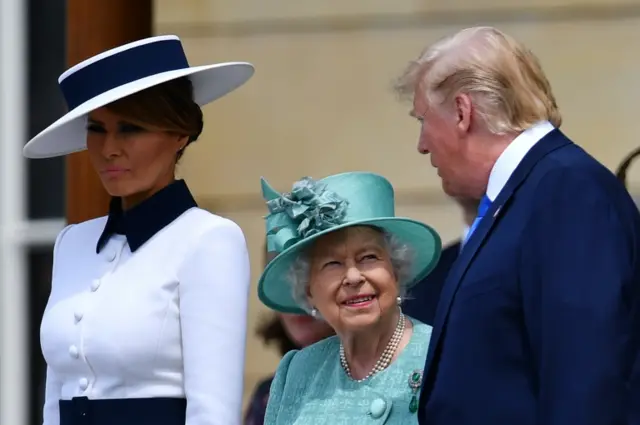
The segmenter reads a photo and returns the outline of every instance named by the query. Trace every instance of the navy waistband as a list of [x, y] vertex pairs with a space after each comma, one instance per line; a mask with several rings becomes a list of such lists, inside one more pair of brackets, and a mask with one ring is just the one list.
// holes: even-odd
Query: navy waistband
[[101, 399], [93, 400], [86, 397], [79, 397], [69, 400], [60, 400], [60, 425], [184, 425], [186, 420], [186, 398], [142, 398], [120, 399]]

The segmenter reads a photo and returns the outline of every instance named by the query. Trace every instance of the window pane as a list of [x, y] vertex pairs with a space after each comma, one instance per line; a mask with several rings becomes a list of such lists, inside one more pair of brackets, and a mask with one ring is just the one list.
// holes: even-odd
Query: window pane
[[[28, 137], [33, 137], [64, 114], [66, 109], [63, 98], [58, 89], [57, 78], [66, 69], [66, 0], [29, 0], [28, 92]], [[28, 216], [33, 219], [65, 217], [64, 196], [64, 158], [53, 158], [50, 159], [27, 160], [28, 196]]]
[[44, 387], [46, 371], [46, 365], [41, 353], [39, 329], [41, 320], [48, 298], [50, 290], [53, 255], [53, 246], [47, 247], [32, 247], [27, 250], [27, 265], [29, 316], [29, 349], [30, 357], [29, 361], [30, 369], [30, 389], [29, 424], [42, 424], [42, 408], [44, 401]]

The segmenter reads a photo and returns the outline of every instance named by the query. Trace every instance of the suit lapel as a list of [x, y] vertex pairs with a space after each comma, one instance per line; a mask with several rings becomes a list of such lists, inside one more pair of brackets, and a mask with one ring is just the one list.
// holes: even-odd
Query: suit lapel
[[551, 132], [534, 145], [515, 170], [463, 248], [458, 259], [454, 264], [447, 278], [442, 290], [436, 313], [432, 335], [425, 367], [424, 376], [428, 379], [436, 352], [441, 341], [442, 334], [447, 322], [453, 299], [466, 272], [478, 251], [491, 232], [498, 217], [506, 212], [510, 199], [517, 188], [521, 185], [537, 163], [549, 153], [572, 142], [557, 129]]

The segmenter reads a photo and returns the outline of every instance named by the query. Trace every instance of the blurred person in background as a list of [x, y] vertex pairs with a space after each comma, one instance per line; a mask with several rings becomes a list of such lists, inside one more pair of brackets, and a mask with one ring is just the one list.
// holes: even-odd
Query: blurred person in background
[[280, 362], [272, 384], [264, 423], [268, 425], [366, 423], [370, 421], [382, 424], [415, 424], [423, 365], [430, 339], [431, 327], [403, 314], [401, 307], [405, 292], [433, 269], [440, 255], [441, 243], [438, 234], [426, 224], [395, 216], [393, 187], [383, 176], [365, 172], [352, 172], [330, 176], [318, 181], [307, 177], [295, 183], [290, 193], [278, 193], [263, 180], [262, 189], [270, 214], [266, 217], [270, 250], [280, 252], [266, 267], [259, 281], [258, 294], [264, 304], [281, 313], [308, 313], [325, 321], [337, 334], [303, 349], [289, 351]]
[[[258, 327], [257, 334], [265, 345], [275, 344], [281, 357], [290, 351], [303, 348], [334, 334], [333, 329], [324, 321], [305, 314], [273, 313]], [[257, 385], [251, 398], [245, 416], [245, 425], [263, 425], [265, 414], [270, 388], [274, 377], [272, 374]], [[269, 252], [265, 245], [265, 266], [277, 254]]]
[[459, 31], [428, 46], [407, 68], [397, 83], [397, 91], [413, 100], [412, 115], [421, 126], [418, 149], [437, 168], [445, 193], [454, 197], [481, 199], [478, 214], [443, 287], [434, 322], [433, 336], [425, 366], [419, 416], [421, 424], [615, 425], [640, 424], [640, 215], [630, 196], [614, 175], [559, 130], [562, 120], [553, 92], [537, 58], [525, 45], [493, 27], [475, 27]]
[[189, 68], [180, 40], [174, 36], [162, 36], [141, 40], [104, 52], [69, 69], [58, 79], [70, 111], [30, 141], [23, 150], [28, 158], [44, 158], [64, 155], [87, 149], [92, 164], [112, 199], [108, 216], [66, 226], [55, 241], [51, 291], [41, 324], [41, 345], [47, 367], [43, 425], [232, 425], [241, 423], [246, 326], [250, 270], [244, 234], [234, 222], [199, 208], [184, 181], [175, 179], [176, 164], [190, 144], [197, 140], [203, 128], [202, 106], [236, 89], [251, 77], [254, 68], [248, 63], [228, 63]]
[[479, 200], [467, 199], [455, 199], [455, 201], [462, 211], [463, 219], [463, 234], [461, 239], [458, 239], [443, 248], [440, 258], [435, 268], [427, 277], [417, 284], [412, 289], [404, 301], [402, 306], [403, 310], [406, 314], [419, 320], [424, 323], [432, 325], [434, 321], [437, 306], [441, 292], [449, 272], [458, 257], [463, 245], [463, 240], [465, 239], [474, 220], [479, 206]]

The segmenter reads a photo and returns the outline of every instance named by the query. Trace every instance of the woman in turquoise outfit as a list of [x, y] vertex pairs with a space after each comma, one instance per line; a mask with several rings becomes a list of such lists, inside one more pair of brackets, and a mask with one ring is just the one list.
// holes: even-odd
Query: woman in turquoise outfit
[[290, 193], [278, 193], [262, 179], [262, 190], [270, 213], [266, 219], [269, 250], [280, 254], [265, 268], [259, 282], [259, 297], [265, 305], [279, 312], [290, 313], [307, 312], [326, 321], [335, 331], [337, 335], [300, 350], [290, 351], [281, 361], [272, 384], [264, 425], [418, 424], [416, 413], [423, 368], [431, 334], [431, 327], [402, 314], [401, 303], [408, 289], [431, 271], [439, 258], [441, 243], [438, 234], [426, 224], [395, 216], [393, 187], [384, 177], [372, 173], [354, 172], [329, 176], [317, 182], [307, 177], [295, 183]]

